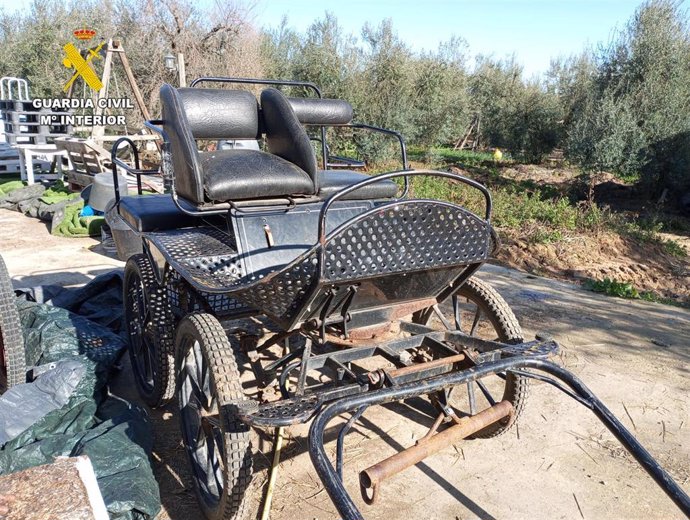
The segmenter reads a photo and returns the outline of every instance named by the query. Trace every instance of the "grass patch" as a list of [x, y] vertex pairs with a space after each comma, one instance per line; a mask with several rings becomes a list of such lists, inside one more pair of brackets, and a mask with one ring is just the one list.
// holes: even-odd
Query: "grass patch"
[[[611, 225], [614, 217], [610, 212], [595, 205], [573, 204], [565, 197], [550, 198], [539, 187], [530, 186], [530, 191], [522, 191], [515, 187], [499, 187], [491, 188], [493, 205], [492, 222], [498, 229], [514, 230], [525, 236], [531, 243], [551, 243], [560, 241], [569, 233], [580, 231], [595, 232]], [[418, 177], [413, 180], [412, 193], [414, 197], [448, 200], [466, 207], [478, 215], [483, 216], [485, 209], [484, 198], [478, 190], [444, 179], [432, 177]]]
[[664, 304], [679, 307], [686, 308], [690, 307], [689, 302], [681, 302], [668, 298], [662, 297], [651, 291], [639, 291], [631, 282], [622, 282], [607, 278], [601, 280], [587, 279], [583, 285], [586, 289], [609, 296], [630, 299], [637, 299], [645, 301]]
[[[486, 152], [477, 152], [469, 150], [454, 150], [451, 148], [433, 148], [427, 149], [415, 147], [411, 147], [408, 151], [408, 155], [410, 159], [417, 161], [425, 162], [432, 165], [441, 165], [456, 164], [464, 166], [483, 166], [494, 165], [495, 161], [492, 153]], [[511, 162], [511, 160], [504, 155], [502, 163]]]
[[659, 245], [666, 253], [678, 258], [684, 258], [688, 257], [688, 253], [684, 247], [675, 240], [665, 239], [658, 234], [665, 228], [663, 222], [653, 219], [638, 219], [634, 221], [622, 223], [617, 226], [618, 231], [644, 243]]
[[687, 251], [681, 244], [674, 240], [668, 239], [662, 241], [662, 245], [665, 251], [673, 256], [680, 258], [685, 258], [689, 255]]
[[620, 282], [609, 278], [605, 278], [602, 280], [596, 280], [590, 279], [585, 281], [584, 286], [591, 291], [621, 298], [636, 299], [640, 299], [640, 292], [629, 282]]

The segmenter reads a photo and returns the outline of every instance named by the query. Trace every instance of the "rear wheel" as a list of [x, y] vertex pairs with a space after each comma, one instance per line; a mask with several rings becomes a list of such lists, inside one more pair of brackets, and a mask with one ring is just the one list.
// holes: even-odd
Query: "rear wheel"
[[157, 282], [149, 261], [144, 254], [131, 256], [125, 265], [124, 286], [125, 318], [128, 332], [130, 357], [136, 386], [141, 397], [151, 407], [161, 406], [171, 399], [174, 393], [174, 347], [173, 343], [174, 325], [173, 317], [167, 297], [166, 289]]
[[5, 380], [0, 382], [0, 392], [13, 386], [26, 382], [26, 364], [24, 342], [18, 310], [16, 304], [16, 298], [8, 271], [2, 258], [0, 255], [0, 343], [1, 357], [0, 378]]
[[[470, 278], [446, 304], [426, 309], [414, 315], [414, 321], [439, 330], [459, 330], [468, 335], [504, 343], [519, 343], [523, 341], [522, 330], [513, 312], [500, 294], [487, 283], [477, 278]], [[527, 398], [528, 382], [526, 378], [508, 372], [488, 376], [467, 384], [466, 389], [456, 388], [444, 396], [440, 396], [460, 415], [473, 415], [502, 400], [507, 400], [513, 405], [514, 413], [504, 420], [493, 424], [473, 435], [474, 438], [487, 438], [496, 436], [506, 432], [515, 424], [524, 407]]]
[[179, 324], [175, 337], [178, 386], [177, 392], [183, 440], [190, 462], [196, 492], [203, 512], [209, 520], [237, 520], [251, 517], [257, 513], [259, 501], [259, 487], [252, 482], [254, 439], [253, 431], [238, 418], [238, 405], [246, 401], [240, 381], [240, 373], [233, 349], [223, 328], [216, 318], [209, 314], [194, 313], [185, 317]]

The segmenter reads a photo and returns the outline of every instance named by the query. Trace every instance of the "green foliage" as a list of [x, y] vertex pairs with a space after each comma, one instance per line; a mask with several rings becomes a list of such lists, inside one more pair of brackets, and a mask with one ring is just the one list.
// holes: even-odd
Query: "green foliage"
[[497, 61], [481, 57], [477, 69], [470, 79], [472, 99], [480, 117], [481, 133], [486, 145], [511, 150], [514, 155], [533, 162], [538, 162], [556, 146], [560, 140], [562, 128], [559, 122], [562, 118], [562, 111], [556, 95], [547, 91], [538, 82], [524, 82], [522, 78], [522, 69], [513, 59], [506, 61]]
[[[546, 91], [541, 83], [523, 81], [521, 68], [513, 61], [499, 62], [483, 58], [473, 72], [468, 67], [467, 44], [462, 38], [454, 37], [439, 46], [436, 51], [416, 54], [398, 36], [390, 20], [385, 20], [376, 27], [366, 23], [359, 38], [345, 34], [333, 15], [327, 13], [324, 18], [317, 20], [302, 34], [292, 31], [285, 20], [278, 28], [264, 32], [261, 48], [267, 69], [273, 76], [313, 81], [320, 85], [326, 97], [340, 97], [352, 102], [356, 120], [400, 131], [411, 144], [427, 148], [444, 146], [461, 140], [474, 118], [480, 121], [480, 143], [487, 148], [500, 147], [523, 159], [538, 161], [558, 144], [562, 130], [562, 109], [555, 93]], [[351, 137], [365, 159], [379, 162], [391, 159], [396, 150], [382, 150], [378, 138], [360, 131]]]
[[674, 0], [649, 0], [641, 5], [626, 27], [616, 34], [608, 46], [599, 48], [591, 59], [597, 66], [590, 80], [581, 80], [586, 94], [579, 92], [573, 97], [566, 146], [567, 156], [593, 171], [609, 170], [628, 177], [639, 175], [652, 194], [666, 187], [681, 190], [690, 188], [690, 94], [690, 31], [687, 21], [687, 12]]
[[645, 143], [644, 136], [636, 121], [635, 110], [625, 102], [608, 94], [602, 97], [589, 96], [584, 102], [583, 111], [572, 124], [566, 143], [568, 157], [580, 163], [586, 171], [595, 172], [606, 170], [612, 170], [624, 176], [634, 175], [642, 165], [642, 149]]
[[[596, 232], [618, 226], [618, 219], [607, 210], [601, 208], [594, 204], [572, 204], [568, 199], [555, 194], [550, 190], [520, 185], [505, 187], [497, 185], [491, 187], [493, 206], [492, 222], [497, 228], [517, 233], [533, 243], [548, 243], [562, 241], [569, 233], [580, 232]], [[448, 200], [463, 205], [478, 215], [483, 215], [485, 206], [484, 198], [477, 190], [442, 179], [431, 177], [419, 177], [413, 180], [413, 193], [416, 197]]]
[[[425, 148], [416, 146], [408, 147], [408, 155], [411, 159], [422, 161], [428, 164], [438, 166], [456, 165], [465, 166], [493, 166], [495, 163], [492, 153], [467, 150], [455, 150], [451, 148], [439, 147]], [[510, 161], [504, 156], [502, 163]]]
[[664, 249], [667, 253], [680, 258], [685, 258], [689, 255], [687, 251], [681, 244], [674, 240], [667, 239], [662, 242]]
[[601, 280], [588, 279], [583, 284], [585, 288], [594, 292], [601, 293], [610, 296], [631, 299], [639, 299], [645, 301], [680, 307], [688, 307], [687, 302], [681, 302], [668, 298], [662, 297], [651, 291], [639, 291], [631, 282], [622, 282], [607, 278]]
[[603, 293], [610, 296], [614, 296], [623, 298], [636, 299], [640, 299], [640, 294], [633, 284], [628, 282], [620, 282], [609, 278], [605, 278], [602, 280], [587, 280], [585, 283], [585, 287], [594, 292]]

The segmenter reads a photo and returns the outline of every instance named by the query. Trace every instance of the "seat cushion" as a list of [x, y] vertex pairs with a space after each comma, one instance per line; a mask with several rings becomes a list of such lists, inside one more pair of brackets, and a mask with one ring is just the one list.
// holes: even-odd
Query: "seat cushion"
[[[371, 176], [353, 171], [345, 170], [319, 170], [319, 187], [320, 185], [319, 197], [323, 199], [327, 198], [343, 188], [372, 177]], [[343, 197], [343, 200], [361, 200], [390, 198], [395, 197], [398, 191], [398, 185], [391, 180], [385, 180], [379, 182], [373, 183], [354, 191]]]
[[160, 230], [175, 229], [193, 226], [199, 223], [199, 218], [188, 215], [180, 211], [169, 194], [156, 195], [128, 196], [120, 198], [119, 212], [122, 219], [138, 232], [144, 232]]
[[315, 193], [314, 183], [306, 172], [294, 164], [275, 155], [260, 151], [244, 149], [234, 149], [198, 153], [203, 174], [205, 194], [208, 199], [218, 202], [299, 195], [311, 195]]

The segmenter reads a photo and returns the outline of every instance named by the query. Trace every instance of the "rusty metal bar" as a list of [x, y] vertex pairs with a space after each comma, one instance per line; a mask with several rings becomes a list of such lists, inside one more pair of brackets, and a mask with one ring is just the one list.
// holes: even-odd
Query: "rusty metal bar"
[[462, 354], [457, 354], [459, 355], [450, 356], [427, 362], [415, 364], [392, 370], [386, 372], [393, 379], [423, 370], [447, 365], [451, 365], [464, 360], [466, 355]]
[[[482, 411], [476, 415], [459, 419], [458, 423], [428, 438], [421, 440], [415, 445], [400, 452], [360, 472], [360, 485], [363, 499], [368, 503], [372, 503], [376, 498], [378, 485], [384, 480], [418, 463], [433, 454], [461, 439], [465, 438], [510, 415], [513, 411], [513, 405], [506, 400]], [[371, 489], [371, 496], [367, 493]]]

